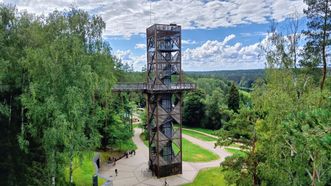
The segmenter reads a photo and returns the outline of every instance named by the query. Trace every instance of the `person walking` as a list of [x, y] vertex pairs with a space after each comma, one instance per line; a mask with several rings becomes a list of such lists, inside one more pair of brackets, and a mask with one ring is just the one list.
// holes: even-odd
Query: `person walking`
[[116, 168], [115, 170], [115, 174], [117, 177], [118, 173], [118, 170]]

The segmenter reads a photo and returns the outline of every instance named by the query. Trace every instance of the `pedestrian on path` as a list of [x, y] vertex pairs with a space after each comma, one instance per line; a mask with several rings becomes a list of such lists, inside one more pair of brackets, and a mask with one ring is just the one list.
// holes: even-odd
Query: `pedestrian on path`
[[116, 168], [115, 170], [115, 174], [117, 177], [118, 173], [118, 170]]

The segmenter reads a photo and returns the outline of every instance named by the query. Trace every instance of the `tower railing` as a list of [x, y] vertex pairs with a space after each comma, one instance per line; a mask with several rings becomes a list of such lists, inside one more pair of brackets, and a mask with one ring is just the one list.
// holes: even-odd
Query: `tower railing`
[[182, 90], [192, 90], [196, 89], [196, 84], [192, 83], [172, 83], [168, 85], [160, 84], [156, 84], [138, 83], [120, 83], [115, 85], [113, 85], [115, 86], [111, 89], [116, 92], [129, 91], [161, 91]]

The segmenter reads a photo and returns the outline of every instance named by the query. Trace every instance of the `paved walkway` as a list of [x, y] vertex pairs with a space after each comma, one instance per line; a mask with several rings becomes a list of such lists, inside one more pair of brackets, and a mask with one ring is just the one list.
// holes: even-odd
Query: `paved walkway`
[[[214, 142], [206, 142], [183, 134], [183, 137], [187, 139], [193, 143], [200, 145], [202, 147], [214, 152], [220, 156], [220, 159], [214, 161], [199, 163], [183, 162], [183, 174], [158, 179], [152, 175], [148, 168], [148, 149], [143, 143], [139, 136], [142, 131], [140, 128], [135, 128], [135, 134], [133, 140], [137, 146], [136, 155], [128, 158], [124, 158], [118, 161], [117, 162], [115, 167], [111, 165], [103, 164], [102, 165], [98, 173], [103, 177], [113, 179], [113, 186], [134, 186], [132, 185], [141, 186], [160, 186], [164, 185], [165, 179], [170, 186], [176, 185], [180, 185], [192, 182], [198, 173], [200, 169], [211, 167], [215, 167], [219, 166], [221, 161], [223, 161], [225, 157], [232, 154], [227, 152], [222, 148], [218, 147], [214, 149]], [[115, 169], [119, 170], [118, 171], [118, 176], [115, 176]]]
[[[213, 135], [200, 131], [192, 129], [186, 128], [182, 128], [183, 130], [187, 130], [195, 132], [208, 136], [212, 137], [217, 138], [218, 138], [217, 136]], [[243, 150], [243, 149], [239, 147], [233, 146], [229, 145], [231, 146], [223, 146], [222, 149], [227, 148], [229, 148], [239, 150]], [[209, 144], [210, 142], [214, 144], [216, 141], [216, 139], [215, 140], [215, 141], [210, 141]], [[200, 143], [199, 145], [201, 146]], [[194, 139], [196, 139], [195, 137]], [[200, 139], [199, 141], [201, 141]], [[205, 142], [204, 140], [203, 142]]]
[[210, 137], [215, 138], [215, 142], [217, 140], [218, 136], [209, 134], [204, 132], [192, 129], [188, 128], [182, 128], [182, 130], [186, 130], [196, 132]]

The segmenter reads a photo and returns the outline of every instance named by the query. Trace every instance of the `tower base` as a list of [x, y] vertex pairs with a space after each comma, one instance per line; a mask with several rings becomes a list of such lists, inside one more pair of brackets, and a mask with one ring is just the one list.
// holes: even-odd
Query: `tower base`
[[177, 163], [173, 164], [161, 166], [160, 166], [158, 170], [156, 165], [150, 165], [150, 169], [157, 178], [160, 178], [174, 175], [181, 174], [182, 174], [182, 163]]

